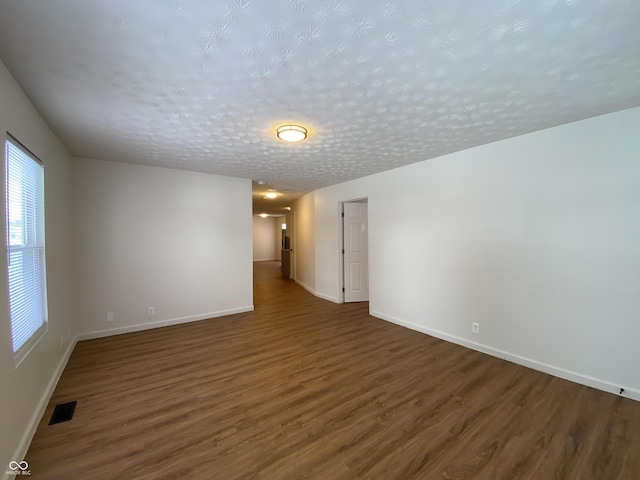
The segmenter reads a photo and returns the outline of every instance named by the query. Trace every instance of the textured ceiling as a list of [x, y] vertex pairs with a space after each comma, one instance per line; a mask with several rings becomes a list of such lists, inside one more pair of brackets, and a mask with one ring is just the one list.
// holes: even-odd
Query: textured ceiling
[[[640, 105], [640, 0], [414, 0], [396, 1], [280, 0], [172, 1], [142, 0], [3, 0], [0, 4], [0, 57], [73, 156], [162, 166], [266, 181], [265, 187], [254, 184], [254, 199], [270, 187], [285, 193], [279, 206], [310, 190], [474, 146], [605, 113]], [[291, 121], [306, 125], [311, 133], [308, 141], [290, 146], [274, 138], [278, 124]]]

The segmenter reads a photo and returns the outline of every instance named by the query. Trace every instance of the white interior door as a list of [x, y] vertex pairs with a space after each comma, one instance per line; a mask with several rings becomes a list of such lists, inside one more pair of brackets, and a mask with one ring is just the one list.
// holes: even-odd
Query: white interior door
[[368, 203], [343, 203], [343, 249], [344, 257], [343, 261], [344, 277], [344, 302], [350, 302], [369, 301], [368, 245]]

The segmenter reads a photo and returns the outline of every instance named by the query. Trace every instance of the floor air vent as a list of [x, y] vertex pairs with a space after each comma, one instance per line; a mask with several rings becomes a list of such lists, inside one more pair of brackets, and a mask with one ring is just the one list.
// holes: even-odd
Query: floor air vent
[[49, 422], [49, 425], [65, 422], [71, 420], [73, 416], [77, 402], [78, 401], [73, 401], [66, 403], [60, 404], [55, 406], [54, 411]]

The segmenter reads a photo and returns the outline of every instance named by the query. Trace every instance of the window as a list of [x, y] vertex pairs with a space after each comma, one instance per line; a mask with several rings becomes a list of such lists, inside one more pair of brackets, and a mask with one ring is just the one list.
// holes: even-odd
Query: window
[[5, 170], [6, 228], [7, 236], [9, 300], [13, 349], [18, 364], [47, 330], [47, 308], [45, 270], [44, 194], [44, 173], [42, 163], [16, 140], [9, 136], [5, 144], [6, 172]]

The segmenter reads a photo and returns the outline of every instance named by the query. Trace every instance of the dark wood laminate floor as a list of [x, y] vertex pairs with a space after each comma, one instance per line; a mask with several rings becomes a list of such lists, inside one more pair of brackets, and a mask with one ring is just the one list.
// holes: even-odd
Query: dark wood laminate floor
[[[280, 277], [278, 262], [255, 263], [255, 312], [106, 338], [79, 342], [62, 376], [26, 456], [34, 479], [316, 479], [640, 479], [640, 403], [565, 381], [370, 317], [367, 303], [338, 305], [314, 297], [291, 281]], [[75, 416], [70, 422], [47, 426], [54, 404], [78, 400]]]

